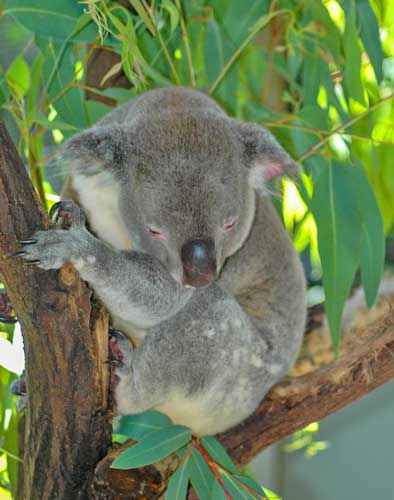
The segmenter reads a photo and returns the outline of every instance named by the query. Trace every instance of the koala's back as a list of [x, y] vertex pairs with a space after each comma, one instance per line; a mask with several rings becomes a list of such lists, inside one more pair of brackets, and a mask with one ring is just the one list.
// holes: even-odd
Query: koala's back
[[217, 105], [215, 101], [206, 95], [198, 91], [184, 87], [172, 87], [170, 88], [156, 89], [145, 93], [121, 106], [105, 117], [99, 123], [99, 125], [107, 125], [113, 123], [117, 123], [122, 124], [126, 123], [131, 124], [141, 119], [147, 119], [154, 120], [155, 116], [159, 115], [166, 112], [189, 112], [207, 110], [211, 112], [226, 116], [223, 110]]

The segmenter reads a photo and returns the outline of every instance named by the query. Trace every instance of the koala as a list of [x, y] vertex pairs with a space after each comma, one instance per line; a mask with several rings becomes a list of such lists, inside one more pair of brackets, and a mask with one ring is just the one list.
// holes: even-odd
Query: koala
[[[72, 137], [65, 145], [61, 154], [70, 167], [70, 184], [83, 211], [70, 201], [62, 202], [54, 211], [69, 218], [69, 228], [37, 232], [23, 247], [24, 258], [44, 269], [57, 269], [70, 260], [110, 311], [113, 325], [126, 333], [127, 337], [117, 334], [110, 342], [114, 358], [116, 383], [114, 391], [118, 415], [139, 413], [154, 408], [169, 415], [173, 421], [190, 427], [196, 435], [216, 434], [234, 426], [246, 418], [254, 411], [269, 389], [285, 375], [296, 359], [303, 336], [306, 308], [304, 273], [297, 254], [269, 198], [267, 185], [273, 178], [296, 170], [297, 166], [269, 132], [260, 125], [238, 121], [229, 117], [214, 100], [196, 90], [178, 87], [149, 91], [115, 110], [90, 129]], [[86, 227], [83, 213], [87, 216], [90, 232]]]

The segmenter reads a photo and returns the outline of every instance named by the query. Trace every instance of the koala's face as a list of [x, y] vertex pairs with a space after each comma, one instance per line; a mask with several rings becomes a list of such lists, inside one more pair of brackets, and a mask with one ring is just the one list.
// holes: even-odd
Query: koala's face
[[[189, 287], [201, 287], [209, 285], [218, 275], [225, 259], [241, 246], [250, 230], [254, 214], [254, 192], [249, 184], [239, 147], [230, 127], [222, 120], [194, 123], [199, 132], [192, 134], [190, 118], [178, 117], [177, 124], [160, 122], [140, 133], [139, 143], [141, 148], [137, 162], [130, 171], [130, 184], [132, 192], [123, 194], [123, 212], [126, 220], [130, 220], [130, 230], [138, 233], [139, 249], [159, 258], [176, 280]], [[138, 206], [138, 225], [132, 214]], [[160, 133], [162, 143], [158, 143], [157, 138]]]
[[[296, 170], [296, 165], [268, 131], [259, 125], [241, 122], [228, 118], [214, 102], [205, 97], [209, 104], [201, 109], [201, 97], [193, 97], [190, 108], [184, 103], [178, 104], [180, 94], [168, 90], [166, 95], [170, 95], [171, 107], [154, 106], [147, 109], [130, 122], [107, 122], [73, 137], [64, 147], [63, 158], [73, 163], [73, 187], [77, 190], [83, 207], [87, 210], [91, 226], [100, 237], [120, 248], [127, 248], [131, 241], [134, 248], [157, 257], [177, 281], [189, 287], [205, 287], [215, 280], [226, 259], [240, 248], [248, 236], [254, 221], [256, 191], [264, 191], [264, 182], [288, 170]], [[122, 240], [128, 242], [124, 247], [118, 242]], [[196, 98], [200, 104], [196, 107], [193, 103]], [[115, 232], [116, 224], [121, 229]]]

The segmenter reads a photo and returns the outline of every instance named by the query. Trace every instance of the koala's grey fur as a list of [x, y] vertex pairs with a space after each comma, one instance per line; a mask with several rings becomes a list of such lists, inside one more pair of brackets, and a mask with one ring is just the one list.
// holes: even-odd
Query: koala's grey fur
[[[123, 345], [126, 366], [116, 372], [120, 379], [115, 395], [118, 413], [137, 413], [152, 408], [167, 412], [174, 421], [191, 427], [196, 434], [213, 434], [230, 428], [251, 414], [269, 389], [289, 370], [297, 355], [302, 338], [305, 318], [305, 281], [299, 259], [265, 191], [266, 182], [272, 177], [296, 168], [295, 163], [262, 126], [231, 120], [214, 101], [203, 94], [187, 88], [172, 88], [148, 92], [117, 109], [92, 128], [72, 138], [64, 146], [63, 156], [72, 168], [72, 185], [98, 239], [79, 223], [68, 231], [58, 230], [37, 233], [38, 244], [26, 246], [27, 259], [40, 259], [43, 269], [59, 268], [65, 260], [70, 260], [107, 306], [113, 317], [113, 324], [140, 342], [137, 348]], [[218, 279], [207, 288], [185, 288], [182, 284], [181, 246], [195, 237], [211, 237], [215, 243]], [[168, 240], [155, 240], [148, 234], [147, 226], [164, 229]], [[232, 216], [240, 219], [234, 231], [224, 234], [222, 225]]]

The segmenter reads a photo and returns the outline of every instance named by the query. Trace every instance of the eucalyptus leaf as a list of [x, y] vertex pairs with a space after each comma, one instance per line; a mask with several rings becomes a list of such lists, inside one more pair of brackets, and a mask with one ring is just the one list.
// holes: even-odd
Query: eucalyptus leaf
[[12, 63], [8, 69], [5, 75], [7, 83], [10, 88], [17, 96], [20, 100], [26, 94], [30, 87], [31, 80], [30, 75], [30, 70], [29, 66], [23, 56], [20, 54]]
[[340, 339], [340, 326], [344, 305], [349, 293], [357, 267], [361, 263], [361, 271], [368, 304], [371, 305], [375, 299], [383, 267], [384, 249], [383, 222], [376, 201], [366, 176], [361, 170], [346, 164], [333, 162], [319, 177], [316, 183], [311, 206], [317, 225], [319, 250], [323, 271], [323, 281], [326, 297], [326, 309], [334, 347], [338, 350]]
[[170, 418], [164, 414], [154, 410], [150, 410], [139, 414], [124, 416], [120, 421], [116, 427], [116, 432], [127, 436], [135, 440], [139, 441], [148, 434], [154, 431], [156, 431], [172, 425]]
[[[64, 0], [8, 0], [6, 13], [12, 14], [22, 25], [30, 31], [44, 37], [51, 37], [59, 39], [65, 39], [69, 37], [77, 27], [79, 19], [84, 15], [84, 6], [76, 1]], [[92, 42], [98, 34], [95, 27], [92, 23], [87, 26], [75, 36], [75, 40], [79, 41]]]
[[211, 498], [211, 493], [215, 479], [213, 475], [206, 462], [200, 453], [194, 447], [188, 461], [187, 466], [190, 479], [193, 487], [199, 498], [202, 499], [207, 500]]
[[118, 457], [112, 463], [111, 468], [126, 469], [138, 468], [144, 466], [160, 461], [190, 441], [192, 437], [192, 431], [188, 428], [183, 426], [173, 425], [152, 432], [148, 434], [137, 444], [127, 449]]
[[165, 499], [168, 500], [186, 500], [187, 496], [189, 480], [187, 465], [187, 461], [178, 467], [175, 473], [171, 477], [167, 489]]
[[358, 23], [360, 26], [360, 37], [362, 41], [374, 69], [377, 80], [381, 81], [383, 77], [383, 53], [380, 40], [379, 28], [377, 20], [373, 10], [368, 0], [356, 0], [357, 17]]
[[323, 272], [323, 282], [326, 295], [326, 309], [334, 348], [338, 350], [340, 341], [340, 326], [344, 305], [349, 293], [359, 261], [360, 249], [360, 239], [357, 233], [358, 223], [358, 212], [351, 195], [352, 189], [352, 179], [351, 168], [346, 165], [332, 164], [322, 172], [315, 185], [311, 208], [316, 221], [318, 232], [318, 242]]
[[353, 98], [362, 104], [366, 104], [364, 94], [364, 90], [361, 78], [361, 60], [362, 54], [358, 34], [356, 19], [355, 0], [344, 0], [342, 5], [346, 15], [345, 26], [345, 30], [343, 36], [344, 51], [346, 59], [346, 63], [344, 67], [344, 83], [348, 98]]
[[200, 437], [200, 442], [214, 461], [229, 471], [235, 474], [240, 473], [226, 451], [216, 438], [212, 436], [206, 436], [201, 438]]
[[240, 481], [235, 477], [228, 474], [221, 474], [222, 479], [225, 487], [231, 496], [232, 500], [255, 500], [259, 498], [256, 496], [247, 489], [244, 483]]

